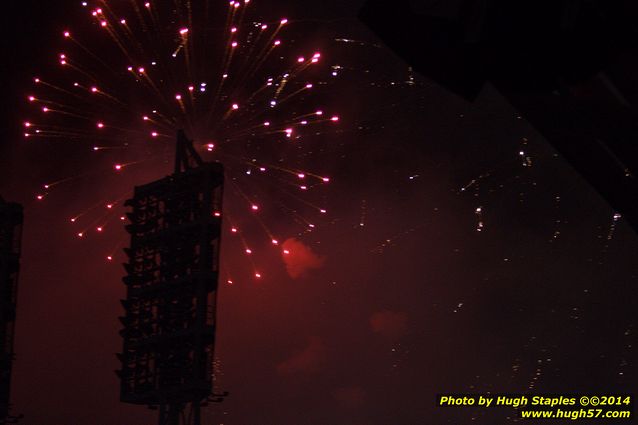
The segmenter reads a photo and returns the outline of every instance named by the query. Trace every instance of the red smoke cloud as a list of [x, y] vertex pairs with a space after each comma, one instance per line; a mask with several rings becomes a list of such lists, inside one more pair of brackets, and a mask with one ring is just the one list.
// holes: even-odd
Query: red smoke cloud
[[398, 312], [387, 310], [383, 310], [372, 314], [370, 318], [370, 325], [373, 332], [380, 334], [386, 337], [394, 339], [403, 336], [407, 331], [408, 315], [404, 312]]
[[323, 264], [326, 259], [314, 253], [311, 248], [308, 247], [296, 239], [290, 238], [285, 241], [282, 246], [282, 255], [288, 275], [295, 279], [303, 276], [312, 269], [319, 269]]
[[324, 360], [326, 352], [325, 346], [319, 337], [310, 337], [308, 343], [304, 349], [299, 351], [295, 351], [289, 358], [280, 363], [277, 367], [278, 372], [282, 374], [289, 374], [301, 372], [307, 373], [316, 371]]

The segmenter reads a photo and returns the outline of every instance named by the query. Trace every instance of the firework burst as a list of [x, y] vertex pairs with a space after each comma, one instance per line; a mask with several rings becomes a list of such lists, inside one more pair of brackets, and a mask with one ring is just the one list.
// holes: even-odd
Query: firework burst
[[[223, 162], [227, 176], [227, 208], [223, 213], [228, 232], [241, 243], [241, 249], [252, 264], [251, 274], [258, 280], [263, 274], [252, 258], [264, 241], [278, 249], [286, 238], [312, 231], [328, 212], [321, 190], [330, 182], [324, 162], [316, 161], [316, 155], [325, 152], [325, 134], [334, 132], [340, 120], [325, 91], [335, 73], [335, 67], [326, 64], [322, 52], [304, 41], [304, 27], [283, 17], [255, 19], [250, 0], [231, 1], [223, 7], [204, 1], [142, 2], [132, 1], [81, 3], [81, 23], [61, 31], [55, 65], [44, 74], [33, 79], [34, 86], [25, 98], [33, 107], [33, 116], [24, 122], [24, 137], [54, 143], [61, 142], [80, 152], [82, 162], [96, 164], [91, 170], [45, 183], [36, 198], [43, 201], [60, 187], [80, 179], [126, 173], [139, 168], [166, 173], [177, 129], [184, 129], [194, 141], [205, 160]], [[131, 187], [124, 192], [104, 199], [68, 218], [78, 238], [105, 232], [111, 223], [126, 220], [120, 207]], [[123, 240], [105, 256], [111, 262]], [[127, 179], [127, 185], [145, 182]], [[290, 26], [294, 36], [286, 36]]]

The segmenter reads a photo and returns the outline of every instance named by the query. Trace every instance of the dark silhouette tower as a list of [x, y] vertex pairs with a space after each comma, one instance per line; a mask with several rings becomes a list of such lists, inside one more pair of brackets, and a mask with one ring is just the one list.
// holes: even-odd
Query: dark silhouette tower
[[117, 372], [121, 379], [121, 401], [129, 403], [145, 405], [153, 409], [159, 409], [159, 425], [200, 424], [200, 409], [202, 404], [211, 401], [220, 401], [224, 395], [213, 395], [213, 361], [216, 325], [216, 296], [218, 282], [223, 182], [223, 170], [221, 164], [203, 162], [181, 130], [178, 134], [174, 174], [157, 181], [135, 188], [133, 198], [125, 203], [133, 210], [127, 214], [130, 222], [125, 228], [131, 236], [130, 248], [125, 249], [129, 261], [124, 265], [127, 273], [123, 280], [127, 288], [127, 297], [122, 302], [125, 313], [120, 319], [122, 323], [123, 351], [118, 355], [123, 367]]
[[22, 208], [19, 204], [5, 202], [0, 196], [0, 424], [16, 422], [18, 418], [10, 416], [10, 390], [12, 366], [14, 355], [13, 347], [16, 311], [16, 306], [22, 226], [23, 220], [23, 213]]

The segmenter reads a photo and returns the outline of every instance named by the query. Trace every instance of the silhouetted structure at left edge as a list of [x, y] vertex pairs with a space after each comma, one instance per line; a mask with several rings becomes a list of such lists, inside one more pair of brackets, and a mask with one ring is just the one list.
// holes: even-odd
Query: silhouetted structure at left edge
[[22, 206], [18, 204], [5, 202], [0, 196], [0, 351], [0, 424], [16, 423], [18, 418], [10, 416], [10, 390], [12, 366], [14, 355], [13, 347], [16, 311], [16, 306], [22, 226], [23, 220], [23, 213]]
[[127, 298], [121, 302], [126, 314], [120, 318], [122, 323], [123, 351], [118, 356], [122, 363], [122, 369], [117, 372], [121, 379], [121, 401], [129, 403], [145, 405], [153, 409], [159, 409], [159, 425], [200, 424], [200, 407], [209, 401], [219, 401], [227, 394], [213, 395], [213, 361], [216, 325], [216, 297], [218, 281], [223, 181], [223, 169], [220, 163], [203, 163], [190, 142], [181, 130], [178, 135], [174, 174], [157, 181], [135, 188], [134, 197], [125, 203], [133, 210], [127, 214], [130, 222], [125, 228], [131, 236], [130, 248], [125, 249], [129, 261], [124, 265], [128, 275], [123, 280], [127, 288]]

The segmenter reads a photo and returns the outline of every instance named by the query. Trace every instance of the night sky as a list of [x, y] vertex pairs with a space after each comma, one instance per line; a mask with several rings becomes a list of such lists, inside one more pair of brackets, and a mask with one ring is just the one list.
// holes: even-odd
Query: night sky
[[[292, 25], [286, 38], [321, 50], [327, 65], [339, 65], [339, 76], [315, 99], [339, 115], [339, 124], [307, 138], [310, 150], [277, 152], [301, 167], [330, 175], [330, 183], [300, 196], [329, 210], [310, 228], [266, 205], [280, 205], [287, 211], [297, 208], [278, 192], [279, 178], [240, 182], [264, 204], [262, 218], [282, 242], [275, 250], [257, 222], [238, 213], [237, 221], [245, 226], [245, 243], [224, 234], [222, 245], [222, 273], [218, 295], [217, 390], [231, 392], [225, 401], [205, 409], [205, 424], [246, 425], [383, 425], [503, 423], [515, 417], [513, 410], [445, 409], [434, 406], [437, 393], [637, 393], [636, 310], [638, 303], [638, 237], [617, 213], [492, 86], [486, 86], [473, 104], [415, 73], [355, 18], [362, 1], [294, 2], [255, 2], [255, 16], [287, 17]], [[121, 305], [125, 234], [121, 221], [111, 219], [102, 235], [93, 230], [100, 214], [86, 221], [87, 237], [77, 238], [78, 227], [68, 221], [79, 212], [132, 194], [132, 188], [171, 173], [163, 155], [117, 174], [111, 167], [120, 151], [93, 157], [91, 139], [23, 138], [25, 120], [38, 120], [26, 97], [35, 91], [32, 78], [56, 66], [63, 31], [88, 21], [79, 2], [20, 2], [3, 16], [4, 100], [0, 146], [0, 193], [6, 200], [23, 203], [25, 212], [12, 390], [13, 414], [25, 414], [24, 424], [134, 425], [155, 423], [155, 411], [120, 403], [117, 377]], [[75, 177], [39, 201], [43, 182]], [[122, 161], [145, 159], [149, 149], [131, 147]], [[238, 202], [227, 189], [226, 207], [237, 208]], [[256, 252], [248, 259], [244, 252], [246, 242]], [[254, 280], [256, 268], [265, 276]]]

